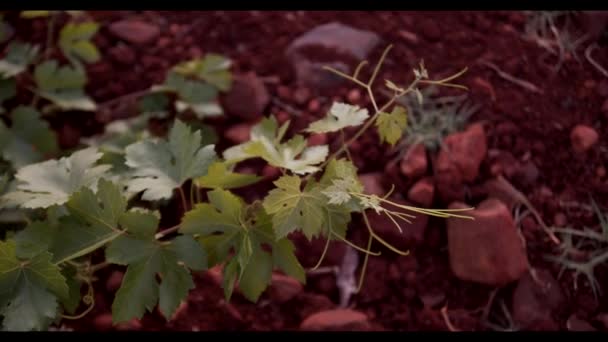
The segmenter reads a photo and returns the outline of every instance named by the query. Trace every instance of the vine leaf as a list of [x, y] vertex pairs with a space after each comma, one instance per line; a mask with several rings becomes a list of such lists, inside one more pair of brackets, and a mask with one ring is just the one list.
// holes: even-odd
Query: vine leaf
[[188, 110], [192, 110], [196, 114], [197, 118], [201, 119], [205, 117], [213, 117], [221, 115], [223, 112], [222, 108], [215, 102], [218, 94], [218, 90], [210, 84], [195, 80], [189, 79], [182, 75], [172, 71], [163, 84], [152, 87], [152, 92], [170, 92], [178, 95], [178, 99], [175, 103], [175, 107], [178, 112], [183, 112]]
[[[180, 232], [187, 234], [198, 234], [200, 243], [208, 250], [210, 265], [215, 265], [227, 259], [230, 251], [234, 248], [235, 254], [226, 264], [223, 270], [224, 279], [223, 284], [225, 296], [228, 301], [231, 297], [236, 283], [244, 296], [251, 301], [257, 301], [270, 282], [273, 270], [276, 266], [286, 273], [305, 283], [305, 273], [295, 256], [293, 244], [287, 239], [277, 239], [273, 233], [271, 218], [260, 205], [246, 206], [239, 197], [226, 190], [216, 189], [208, 192], [209, 203], [197, 204], [194, 209], [186, 213], [182, 221]], [[264, 243], [271, 247], [271, 254], [263, 248]]]
[[100, 26], [96, 23], [90, 21], [88, 22], [77, 23], [71, 22], [64, 25], [60, 32], [59, 39], [59, 46], [66, 57], [71, 60], [75, 60], [80, 59], [87, 63], [92, 63], [97, 62], [100, 58], [100, 54], [98, 50], [91, 40], [98, 30]]
[[324, 208], [325, 202], [320, 192], [320, 188], [315, 187], [311, 190], [308, 186], [303, 192], [301, 189], [301, 179], [296, 176], [283, 176], [273, 183], [278, 187], [270, 191], [268, 195], [263, 202], [264, 207], [269, 214], [273, 215], [273, 228], [278, 238], [286, 237], [290, 233], [300, 228], [309, 240], [320, 232], [323, 224]]
[[199, 187], [204, 188], [215, 188], [230, 189], [244, 187], [255, 183], [261, 180], [263, 177], [250, 174], [246, 174], [236, 173], [229, 169], [225, 162], [216, 162], [211, 164], [206, 175], [200, 177], [195, 180], [195, 184]]
[[4, 317], [2, 324], [3, 330], [16, 331], [46, 330], [58, 313], [58, 297], [64, 298], [68, 297], [68, 289], [65, 279], [61, 273], [59, 267], [51, 263], [51, 253], [44, 252], [28, 260], [19, 259], [16, 255], [16, 249], [14, 241], [10, 240], [5, 242], [0, 241], [0, 315]]
[[[14, 79], [0, 79], [0, 106], [5, 101], [15, 96], [16, 94], [16, 84]], [[2, 114], [6, 112], [6, 110], [2, 107], [0, 107], [0, 114]]]
[[395, 106], [391, 113], [387, 113], [383, 112], [379, 114], [376, 124], [381, 141], [383, 141], [393, 145], [400, 139], [407, 126], [407, 113], [405, 108], [400, 106]]
[[351, 195], [351, 193], [362, 193], [365, 189], [358, 176], [356, 167], [349, 161], [345, 159], [332, 159], [328, 164], [322, 177], [319, 184], [323, 189], [321, 192], [329, 199], [328, 203], [343, 206], [351, 211], [359, 212], [361, 208], [360, 201]]
[[[207, 267], [206, 255], [201, 246], [191, 236], [179, 236], [168, 243], [155, 240], [154, 236], [158, 223], [158, 218], [144, 220], [133, 218], [125, 225], [128, 235], [124, 235], [111, 242], [106, 251], [106, 261], [113, 263], [128, 266], [121, 286], [117, 292], [112, 307], [113, 321], [116, 323], [129, 321], [134, 318], [141, 318], [145, 311], [152, 311], [158, 305], [163, 315], [169, 319], [194, 285], [189, 269], [202, 270]], [[160, 284], [157, 280], [157, 275], [161, 278]]]
[[126, 229], [133, 231], [140, 226], [147, 226], [157, 221], [157, 217], [152, 213], [136, 209], [127, 210], [127, 200], [121, 193], [121, 187], [105, 179], [99, 179], [97, 194], [85, 187], [73, 194], [64, 206], [50, 208], [64, 211], [59, 217], [42, 221], [34, 221], [15, 235], [18, 257], [30, 257], [48, 249], [53, 253], [53, 262], [60, 263], [83, 256], [105, 245], [123, 234]]
[[181, 75], [195, 77], [208, 83], [220, 90], [225, 92], [230, 89], [232, 82], [232, 76], [230, 70], [232, 64], [230, 60], [223, 56], [211, 53], [199, 58], [176, 65], [173, 69], [175, 72]]
[[5, 79], [14, 77], [25, 71], [30, 64], [34, 61], [37, 56], [39, 51], [39, 47], [24, 43], [14, 42], [9, 45], [5, 58], [0, 60], [0, 75]]
[[300, 175], [317, 172], [320, 168], [315, 165], [322, 163], [327, 157], [329, 150], [327, 145], [307, 147], [307, 143], [303, 136], [297, 135], [293, 137], [285, 143], [281, 142], [289, 126], [289, 122], [284, 123], [279, 129], [275, 117], [264, 118], [264, 119], [252, 128], [251, 132], [250, 141], [243, 144], [237, 145], [225, 150], [223, 155], [228, 163], [235, 163], [244, 160], [258, 157], [263, 159], [273, 166], [284, 168]]
[[57, 60], [49, 60], [37, 66], [34, 71], [34, 76], [38, 89], [38, 94], [42, 97], [50, 101], [63, 110], [72, 110], [95, 111], [97, 106], [92, 99], [85, 94], [84, 89], [87, 79], [85, 72], [82, 68], [75, 68], [68, 65], [59, 67]]
[[28, 165], [18, 170], [15, 176], [18, 182], [15, 190], [6, 194], [1, 198], [3, 206], [18, 206], [26, 208], [47, 208], [53, 205], [60, 205], [67, 202], [70, 195], [84, 187], [94, 189], [99, 179], [110, 169], [110, 165], [95, 165], [102, 155], [96, 148], [88, 148], [76, 152], [67, 158], [63, 156], [60, 160], [53, 159], [38, 163]]
[[360, 107], [338, 102], [334, 102], [328, 114], [325, 118], [321, 119], [310, 124], [306, 131], [314, 133], [322, 133], [335, 132], [347, 127], [361, 125], [369, 116], [368, 110]]
[[9, 130], [1, 121], [0, 124], [0, 145], [4, 158], [12, 163], [13, 167], [20, 168], [30, 164], [44, 160], [58, 152], [58, 148], [56, 135], [47, 122], [40, 117], [40, 113], [33, 107], [19, 106], [12, 111], [11, 115], [14, 122]]
[[169, 133], [168, 141], [149, 139], [129, 145], [126, 149], [126, 165], [133, 169], [132, 177], [128, 182], [129, 191], [136, 192], [144, 191], [142, 198], [146, 200], [154, 200], [167, 199], [171, 197], [174, 189], [178, 188], [187, 180], [205, 175], [210, 164], [216, 160], [214, 145], [201, 146], [201, 131], [191, 131], [187, 125], [177, 119]]

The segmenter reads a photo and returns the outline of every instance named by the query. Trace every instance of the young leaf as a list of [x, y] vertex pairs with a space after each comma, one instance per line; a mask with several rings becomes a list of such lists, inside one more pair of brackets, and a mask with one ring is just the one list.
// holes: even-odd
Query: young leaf
[[269, 214], [273, 215], [273, 228], [277, 237], [282, 238], [299, 228], [310, 240], [321, 231], [323, 223], [324, 207], [325, 201], [319, 191], [318, 187], [312, 190], [309, 189], [302, 192], [301, 187], [301, 178], [294, 176], [284, 176], [273, 183], [278, 187], [270, 192], [263, 202], [264, 207]]
[[186, 76], [190, 76], [195, 77], [208, 83], [223, 91], [227, 91], [230, 89], [232, 81], [232, 76], [229, 70], [232, 64], [230, 60], [220, 55], [210, 53], [201, 58], [179, 64], [172, 69], [177, 73]]
[[26, 70], [29, 65], [36, 57], [39, 50], [38, 46], [34, 46], [24, 43], [14, 42], [9, 45], [6, 56], [0, 60], [0, 75], [5, 79], [14, 77]]
[[[199, 241], [204, 245], [209, 247], [209, 254], [213, 256], [210, 265], [227, 259], [231, 249], [235, 250], [235, 256], [228, 261], [224, 268], [224, 280], [223, 284], [226, 300], [230, 299], [236, 282], [240, 283], [239, 288], [246, 298], [255, 302], [270, 283], [271, 274], [274, 267], [278, 267], [288, 274], [303, 282], [305, 281], [304, 270], [295, 257], [293, 245], [286, 239], [277, 239], [273, 233], [271, 219], [261, 206], [247, 207], [241, 199], [228, 191], [220, 189], [216, 189], [207, 193], [210, 203], [199, 204], [185, 215], [182, 221], [180, 232], [187, 234], [200, 234]], [[271, 247], [272, 255], [263, 249], [262, 244], [266, 244]]]
[[[113, 320], [116, 323], [129, 321], [134, 318], [141, 318], [145, 311], [152, 311], [158, 303], [161, 311], [167, 319], [171, 317], [179, 305], [186, 297], [190, 289], [194, 288], [194, 283], [188, 269], [203, 270], [207, 265], [205, 253], [201, 247], [191, 236], [180, 236], [168, 243], [163, 243], [154, 239], [155, 224], [135, 230], [129, 236], [122, 236], [112, 242], [106, 250], [106, 258], [108, 262], [124, 265], [128, 265], [121, 287], [117, 292], [112, 308]], [[156, 276], [160, 275], [160, 285], [157, 280]]]
[[64, 157], [58, 160], [54, 159], [26, 166], [18, 170], [15, 176], [18, 182], [15, 190], [4, 195], [0, 202], [4, 206], [18, 206], [26, 208], [47, 208], [53, 205], [66, 203], [72, 193], [78, 191], [83, 187], [94, 188], [99, 180], [111, 167], [107, 165], [95, 165], [102, 155], [94, 148], [88, 148], [74, 153], [69, 157]]
[[401, 137], [404, 131], [407, 126], [407, 116], [406, 109], [400, 106], [395, 106], [391, 113], [380, 113], [377, 120], [375, 124], [377, 126], [381, 141], [385, 141], [391, 145], [394, 145]]
[[50, 128], [48, 123], [40, 117], [40, 113], [32, 107], [20, 106], [13, 110], [12, 115], [13, 123], [10, 130], [0, 121], [0, 134], [4, 136], [0, 145], [4, 158], [11, 162], [16, 169], [20, 168], [30, 164], [44, 160], [58, 152], [57, 138], [55, 132]]
[[358, 177], [356, 168], [350, 161], [343, 159], [332, 159], [328, 164], [322, 177], [319, 183], [323, 189], [321, 192], [329, 199], [328, 204], [335, 204], [343, 206], [351, 211], [360, 211], [359, 201], [350, 194], [353, 193], [362, 193], [364, 188]]
[[332, 105], [328, 114], [325, 118], [314, 122], [310, 124], [306, 131], [314, 133], [320, 133], [335, 132], [347, 127], [361, 125], [369, 116], [368, 110], [360, 107], [337, 102]]
[[75, 68], [67, 65], [59, 67], [57, 61], [51, 60], [38, 65], [34, 72], [34, 76], [38, 89], [38, 94], [43, 97], [52, 102], [60, 108], [64, 110], [75, 110], [92, 111], [96, 110], [96, 105], [91, 98], [84, 93], [84, 87], [87, 81], [85, 71], [81, 68]]
[[44, 252], [28, 260], [18, 259], [15, 252], [15, 242], [10, 240], [5, 242], [0, 241], [0, 315], [4, 317], [2, 324], [3, 330], [16, 331], [46, 330], [58, 313], [58, 304], [57, 297], [68, 297], [68, 288], [58, 266], [51, 263], [51, 253]]
[[286, 122], [279, 130], [275, 116], [264, 119], [252, 128], [251, 133], [250, 141], [242, 144], [234, 146], [224, 151], [223, 157], [229, 163], [235, 163], [246, 159], [259, 157], [266, 161], [271, 165], [289, 170], [300, 175], [317, 172], [320, 168], [313, 166], [323, 162], [328, 154], [329, 150], [327, 145], [306, 147], [306, 141], [301, 135], [297, 135], [284, 143], [281, 142], [290, 122]]
[[220, 162], [216, 162], [211, 164], [206, 175], [200, 177], [195, 180], [195, 184], [199, 187], [204, 188], [213, 188], [230, 189], [244, 187], [255, 183], [262, 179], [263, 177], [250, 174], [245, 174], [235, 173], [228, 169], [226, 163]]
[[149, 139], [130, 145], [126, 149], [126, 164], [133, 169], [132, 177], [128, 183], [129, 191], [137, 192], [144, 191], [142, 198], [146, 200], [157, 200], [171, 198], [174, 189], [180, 187], [186, 180], [205, 175], [209, 166], [216, 158], [214, 145], [201, 146], [201, 138], [200, 131], [191, 131], [188, 126], [177, 119], [169, 133], [168, 141], [157, 141]]
[[[5, 101], [15, 96], [16, 94], [16, 85], [14, 79], [0, 79], [0, 106]], [[5, 112], [4, 108], [0, 107], [0, 114], [1, 114]]]
[[71, 23], [65, 25], [60, 32], [59, 39], [59, 46], [66, 57], [71, 60], [80, 59], [87, 63], [92, 63], [96, 62], [101, 58], [96, 46], [90, 41], [97, 32], [99, 28], [98, 24], [94, 22]]

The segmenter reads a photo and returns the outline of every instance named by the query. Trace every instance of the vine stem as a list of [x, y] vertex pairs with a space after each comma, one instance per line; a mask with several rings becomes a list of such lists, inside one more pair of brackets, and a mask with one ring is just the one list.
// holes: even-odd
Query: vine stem
[[180, 228], [181, 224], [179, 224], [174, 226], [160, 232], [155, 235], [155, 239], [159, 240], [160, 239], [172, 233], [177, 231]]

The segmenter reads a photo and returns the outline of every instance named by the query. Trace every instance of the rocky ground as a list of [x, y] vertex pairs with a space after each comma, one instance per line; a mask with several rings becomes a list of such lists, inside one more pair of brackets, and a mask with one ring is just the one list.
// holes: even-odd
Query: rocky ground
[[[608, 307], [605, 295], [608, 276], [605, 266], [594, 269], [602, 293], [596, 299], [584, 275], [576, 283], [571, 270], [560, 274], [560, 265], [544, 258], [562, 252], [547, 227], [598, 228], [598, 219], [590, 208], [590, 196], [603, 208], [608, 208], [607, 146], [608, 104], [608, 77], [588, 62], [584, 55], [585, 45], [578, 51], [580, 62], [571, 55], [554, 74], [555, 59], [536, 43], [523, 38], [526, 16], [518, 12], [125, 12], [90, 12], [104, 26], [94, 39], [104, 58], [88, 68], [90, 95], [103, 106], [94, 117], [67, 113], [53, 122], [64, 148], [74, 147], [82, 137], [99, 133], [107, 122], [134, 114], [127, 101], [114, 100], [162, 81], [167, 69], [176, 63], [211, 51], [223, 54], [234, 60], [235, 86], [221, 100], [228, 116], [210, 121], [218, 132], [220, 148], [247, 140], [250, 127], [264, 115], [274, 114], [282, 121], [289, 119], [299, 128], [324, 115], [333, 100], [368, 106], [371, 100], [361, 90], [319, 71], [320, 64], [348, 68], [361, 59], [376, 61], [388, 43], [394, 45], [380, 77], [405, 84], [411, 77], [411, 71], [422, 58], [432, 77], [439, 78], [469, 67], [458, 83], [469, 86], [468, 101], [478, 106], [462, 128], [443, 137], [444, 150], [418, 144], [407, 150], [380, 145], [375, 131], [363, 136], [351, 150], [368, 192], [384, 194], [395, 184], [394, 201], [434, 208], [475, 206], [474, 221], [419, 217], [401, 235], [385, 217], [371, 218], [382, 237], [399, 248], [411, 250], [406, 257], [387, 251], [370, 259], [362, 292], [345, 298], [344, 271], [333, 272], [363, 261], [340, 244], [333, 244], [320, 272], [310, 273], [305, 287], [277, 273], [268, 292], [254, 305], [237, 294], [229, 304], [223, 298], [218, 269], [196, 275], [197, 287], [170, 323], [157, 313], [118, 327], [111, 327], [110, 306], [124, 271], [118, 268], [102, 272], [96, 288], [96, 307], [85, 319], [64, 322], [67, 328], [77, 330], [280, 330], [284, 329], [421, 330], [608, 330]], [[309, 242], [295, 235], [299, 258], [305, 267], [313, 267], [322, 251], [325, 241]], [[45, 24], [41, 19], [16, 30], [29, 40], [45, 40]], [[367, 233], [358, 217], [352, 224], [349, 239], [359, 245], [366, 245]], [[608, 67], [608, 46], [597, 36], [598, 45], [592, 59]], [[267, 180], [248, 195], [259, 197], [278, 173], [267, 167], [261, 170]], [[339, 144], [329, 136], [317, 136], [311, 143]]]

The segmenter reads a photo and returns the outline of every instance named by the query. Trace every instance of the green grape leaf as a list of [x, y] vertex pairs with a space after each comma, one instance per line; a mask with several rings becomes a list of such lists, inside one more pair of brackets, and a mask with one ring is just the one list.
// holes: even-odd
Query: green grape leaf
[[[199, 270], [205, 269], [207, 265], [205, 252], [197, 242], [190, 236], [180, 236], [169, 242], [161, 242], [154, 239], [154, 230], [145, 235], [143, 230], [137, 230], [137, 234], [122, 236], [113, 241], [106, 250], [106, 261], [113, 263], [128, 266], [121, 286], [117, 292], [112, 308], [113, 320], [116, 323], [129, 321], [134, 318], [141, 318], [146, 311], [152, 311], [158, 305], [164, 316], [169, 320], [179, 305], [186, 297], [190, 289], [194, 288], [194, 283], [188, 268]], [[160, 285], [157, 279], [157, 275], [161, 277]]]
[[42, 119], [40, 113], [32, 107], [18, 106], [11, 114], [13, 121], [12, 127], [9, 129], [0, 122], [0, 134], [4, 136], [2, 140], [6, 139], [0, 145], [4, 158], [12, 163], [13, 167], [20, 168], [33, 163], [42, 161], [52, 156], [58, 152], [57, 136], [46, 121]]
[[68, 288], [58, 266], [51, 263], [51, 253], [44, 252], [28, 260], [19, 259], [16, 255], [15, 242], [10, 240], [5, 242], [0, 241], [0, 315], [4, 317], [2, 324], [3, 330], [16, 331], [46, 330], [57, 314], [59, 307], [57, 297], [68, 297]]
[[187, 125], [177, 119], [169, 133], [168, 142], [149, 139], [130, 145], [126, 148], [126, 164], [134, 170], [128, 183], [129, 191], [137, 192], [144, 191], [142, 198], [146, 200], [157, 200], [171, 198], [174, 189], [178, 188], [187, 180], [205, 175], [209, 166], [216, 158], [214, 145], [201, 146], [201, 131], [191, 131]]
[[224, 162], [216, 162], [211, 164], [206, 175], [200, 177], [195, 179], [195, 183], [198, 187], [205, 188], [214, 188], [231, 189], [243, 187], [253, 184], [261, 180], [263, 177], [250, 174], [244, 174], [232, 172]]
[[[294, 254], [294, 247], [289, 240], [282, 238], [277, 239], [272, 229], [271, 217], [267, 214], [262, 206], [248, 206], [237, 196], [226, 190], [216, 189], [208, 192], [209, 203], [196, 204], [195, 208], [185, 214], [179, 231], [185, 234], [197, 234], [199, 242], [208, 250], [209, 255], [213, 256], [210, 260], [210, 265], [225, 261], [229, 256], [229, 251], [234, 250], [236, 254], [225, 264], [223, 286], [226, 299], [230, 299], [236, 282], [244, 296], [251, 301], [255, 302], [270, 283], [273, 268], [277, 267], [301, 281], [305, 281], [304, 271]], [[263, 244], [270, 246], [272, 251], [271, 255], [263, 248]]]
[[190, 76], [195, 77], [208, 83], [220, 90], [225, 92], [230, 89], [232, 82], [232, 75], [229, 69], [232, 64], [230, 60], [223, 56], [216, 54], [210, 53], [201, 58], [196, 59], [176, 65], [173, 69], [176, 73], [186, 76]]
[[61, 29], [59, 37], [59, 46], [66, 57], [72, 60], [80, 59], [87, 63], [92, 63], [97, 62], [100, 58], [100, 54], [98, 50], [91, 40], [98, 30], [99, 26], [96, 22], [86, 22], [76, 23], [72, 22], [68, 23]]
[[200, 120], [205, 117], [213, 117], [223, 114], [222, 108], [216, 103], [218, 92], [212, 85], [196, 80], [191, 80], [175, 72], [170, 72], [164, 84], [152, 87], [152, 91], [156, 92], [161, 91], [174, 93], [178, 95], [178, 99], [175, 103], [177, 112], [183, 112], [188, 110], [192, 110]]
[[319, 191], [318, 186], [312, 189], [309, 187], [303, 191], [301, 189], [301, 179], [296, 176], [283, 176], [273, 183], [278, 187], [270, 191], [263, 202], [264, 207], [269, 214], [273, 215], [273, 228], [278, 238], [282, 238], [299, 228], [309, 240], [318, 234], [322, 230], [325, 201]]
[[97, 106], [93, 100], [85, 94], [84, 87], [87, 81], [87, 77], [85, 71], [81, 68], [77, 68], [67, 65], [59, 67], [56, 60], [50, 60], [38, 65], [34, 71], [34, 76], [38, 89], [38, 94], [42, 97], [50, 101], [63, 110], [72, 110], [95, 111]]
[[169, 99], [166, 94], [153, 92], [143, 96], [139, 99], [138, 104], [139, 110], [143, 113], [150, 113], [154, 116], [164, 117], [168, 110], [169, 104]]
[[16, 234], [17, 256], [27, 258], [47, 250], [53, 253], [53, 262], [60, 263], [74, 259], [87, 254], [103, 246], [114, 239], [124, 234], [124, 230], [145, 229], [149, 226], [153, 226], [150, 234], [154, 234], [158, 221], [155, 215], [143, 212], [132, 211], [126, 211], [127, 201], [121, 194], [121, 187], [105, 179], [99, 179], [97, 193], [86, 187], [73, 194], [65, 205], [68, 214], [55, 219], [48, 219], [44, 221], [35, 221]]
[[335, 132], [347, 127], [356, 126], [361, 125], [369, 116], [368, 110], [360, 107], [337, 102], [334, 102], [328, 114], [325, 118], [321, 119], [310, 124], [306, 131], [314, 133], [320, 133]]
[[95, 188], [98, 180], [107, 173], [110, 168], [107, 164], [95, 165], [102, 155], [94, 148], [88, 148], [76, 152], [67, 158], [63, 156], [60, 160], [53, 159], [38, 163], [28, 165], [18, 170], [15, 176], [17, 181], [16, 189], [4, 195], [0, 200], [1, 206], [19, 206], [25, 208], [47, 208], [53, 205], [67, 203], [69, 196], [83, 187]]
[[285, 143], [281, 143], [290, 123], [286, 122], [282, 127], [278, 128], [276, 117], [264, 118], [264, 119], [252, 128], [251, 132], [250, 141], [242, 144], [231, 147], [224, 151], [223, 156], [228, 163], [233, 163], [252, 158], [261, 158], [273, 166], [287, 169], [299, 175], [316, 172], [320, 169], [316, 165], [322, 163], [326, 158], [330, 150], [327, 145], [308, 147], [306, 141], [303, 136], [297, 135], [293, 137]]
[[407, 126], [407, 113], [405, 108], [400, 106], [395, 106], [391, 113], [387, 113], [383, 112], [379, 114], [375, 124], [376, 124], [381, 141], [383, 141], [393, 145], [400, 139]]
[[40, 11], [37, 10], [33, 11], [21, 11], [20, 16], [20, 17], [28, 19], [44, 17], [47, 17], [56, 12], [57, 11]]
[[321, 192], [329, 199], [328, 203], [342, 206], [352, 211], [359, 212], [361, 208], [359, 200], [351, 195], [353, 193], [363, 193], [364, 189], [363, 184], [361, 183], [357, 173], [357, 168], [349, 161], [345, 159], [332, 159], [326, 167], [323, 175], [320, 180], [319, 184], [322, 188]]
[[[0, 106], [5, 101], [15, 96], [16, 94], [16, 84], [14, 79], [0, 79]], [[1, 114], [5, 112], [4, 108], [0, 107], [0, 114]]]
[[14, 42], [9, 45], [5, 58], [0, 60], [0, 75], [5, 79], [14, 77], [25, 71], [30, 64], [36, 59], [39, 51], [39, 47], [24, 43]]
[[59, 299], [64, 309], [68, 314], [73, 315], [78, 307], [82, 299], [81, 289], [83, 282], [76, 277], [77, 271], [75, 267], [67, 265], [62, 270], [62, 274], [66, 280], [66, 284], [68, 288], [68, 292], [66, 297], [60, 297]]

